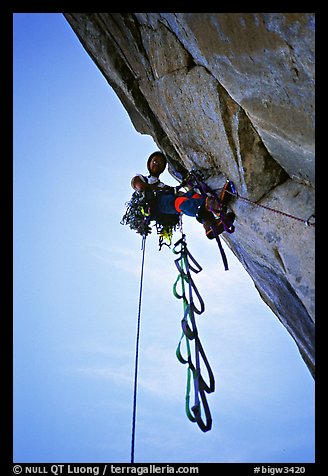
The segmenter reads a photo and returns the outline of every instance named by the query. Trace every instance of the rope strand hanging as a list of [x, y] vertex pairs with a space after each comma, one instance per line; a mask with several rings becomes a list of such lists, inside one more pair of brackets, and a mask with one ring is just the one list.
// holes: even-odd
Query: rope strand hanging
[[138, 367], [139, 350], [140, 332], [141, 308], [143, 285], [144, 265], [145, 257], [146, 239], [146, 235], [143, 235], [142, 240], [142, 258], [140, 279], [139, 294], [138, 312], [137, 325], [136, 342], [135, 363], [134, 383], [133, 404], [132, 430], [131, 441], [131, 463], [134, 463], [135, 443], [136, 414], [137, 404], [137, 389]]

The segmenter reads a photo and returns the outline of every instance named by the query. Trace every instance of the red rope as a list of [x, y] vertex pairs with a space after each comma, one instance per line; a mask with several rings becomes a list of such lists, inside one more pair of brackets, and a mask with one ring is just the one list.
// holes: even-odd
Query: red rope
[[262, 204], [260, 204], [245, 197], [241, 196], [237, 193], [233, 193], [227, 190], [226, 191], [226, 192], [237, 198], [239, 198], [252, 204], [253, 205], [257, 206], [276, 213], [287, 217], [301, 222], [305, 223], [306, 226], [311, 226], [315, 227], [315, 223], [312, 223], [309, 221], [313, 214], [306, 220], [287, 213], [267, 206]]

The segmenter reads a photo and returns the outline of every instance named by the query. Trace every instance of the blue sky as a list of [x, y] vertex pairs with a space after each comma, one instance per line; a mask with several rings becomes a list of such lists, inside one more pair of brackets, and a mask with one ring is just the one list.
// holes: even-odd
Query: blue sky
[[[62, 14], [14, 14], [14, 462], [129, 462], [130, 454], [135, 342], [141, 250], [141, 237], [119, 223], [131, 195], [130, 179], [137, 172], [146, 172], [146, 159], [157, 147], [151, 137], [137, 134], [117, 97], [82, 47]], [[250, 278], [225, 246], [231, 270], [224, 272], [216, 244], [206, 239], [201, 226], [191, 218], [186, 217], [184, 223], [189, 249], [204, 269], [195, 279], [207, 309], [197, 320], [200, 337], [216, 379], [216, 391], [208, 397], [214, 427], [206, 435], [188, 420], [184, 412], [186, 369], [176, 360], [175, 351], [181, 332], [182, 305], [171, 293], [176, 277], [173, 252], [166, 247], [159, 253], [155, 231], [147, 239], [141, 326], [135, 462], [223, 462], [227, 463], [260, 462], [314, 462], [314, 383], [291, 337], [260, 298]], [[172, 185], [177, 183], [166, 173], [163, 180]]]

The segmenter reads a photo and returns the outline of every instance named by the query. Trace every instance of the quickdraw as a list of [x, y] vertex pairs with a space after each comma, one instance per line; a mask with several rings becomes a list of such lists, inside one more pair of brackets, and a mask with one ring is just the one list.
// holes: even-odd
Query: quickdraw
[[[181, 322], [182, 328], [182, 334], [176, 350], [176, 355], [179, 361], [183, 364], [188, 364], [187, 373], [186, 399], [185, 406], [186, 414], [190, 421], [196, 422], [202, 431], [206, 432], [210, 430], [212, 426], [212, 419], [206, 395], [215, 391], [215, 381], [214, 376], [199, 338], [195, 318], [195, 313], [199, 315], [203, 313], [205, 309], [204, 301], [201, 297], [191, 276], [191, 272], [198, 274], [202, 269], [187, 248], [186, 236], [183, 234], [181, 239], [176, 242], [172, 250], [174, 254], [179, 255], [175, 260], [175, 264], [179, 272], [179, 274], [173, 286], [173, 293], [176, 298], [183, 300], [184, 315]], [[194, 389], [194, 404], [190, 409], [191, 376], [193, 377]], [[201, 374], [201, 358], [208, 375], [208, 384]], [[187, 357], [182, 357], [181, 346], [183, 341], [185, 341]], [[190, 342], [194, 341], [194, 351], [195, 359], [193, 363], [192, 359]], [[194, 302], [193, 294], [197, 295], [198, 303], [197, 307]], [[205, 418], [205, 422], [202, 417], [201, 406], [203, 407]], [[181, 287], [180, 293], [178, 290], [179, 283]]]

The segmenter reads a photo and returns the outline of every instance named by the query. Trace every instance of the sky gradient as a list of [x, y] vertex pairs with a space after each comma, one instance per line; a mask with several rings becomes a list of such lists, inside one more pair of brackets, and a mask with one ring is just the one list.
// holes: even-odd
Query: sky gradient
[[[129, 462], [130, 454], [135, 341], [141, 256], [141, 237], [119, 223], [131, 194], [130, 179], [137, 173], [146, 173], [146, 159], [157, 147], [152, 138], [136, 133], [125, 110], [61, 14], [14, 14], [14, 462]], [[207, 396], [213, 419], [213, 429], [205, 434], [187, 419], [184, 410], [186, 370], [176, 359], [175, 350], [181, 334], [182, 304], [173, 297], [172, 287], [177, 275], [172, 251], [164, 247], [160, 253], [155, 230], [147, 239], [141, 325], [135, 462], [223, 462], [227, 463], [260, 462], [314, 462], [314, 382], [289, 334], [259, 297], [252, 281], [224, 243], [230, 270], [224, 271], [216, 244], [206, 239], [201, 225], [187, 216], [183, 222], [189, 248], [204, 270], [194, 279], [207, 307], [197, 321], [200, 338], [216, 378], [216, 392]], [[165, 173], [162, 181], [176, 186], [174, 179]]]

